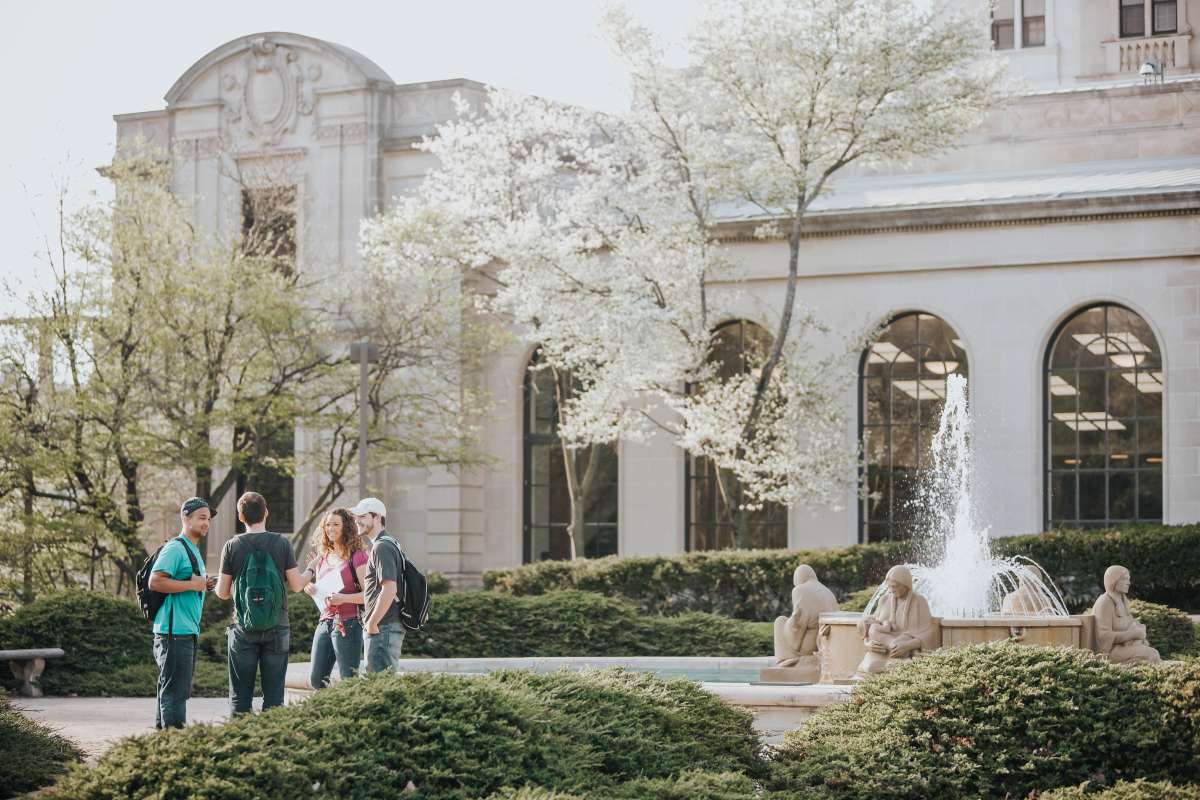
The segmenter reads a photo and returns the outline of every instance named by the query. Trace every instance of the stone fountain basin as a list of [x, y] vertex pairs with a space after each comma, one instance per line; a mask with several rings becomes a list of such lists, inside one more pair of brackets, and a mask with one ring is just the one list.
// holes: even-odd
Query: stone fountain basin
[[[1063, 617], [1042, 617], [989, 615], [981, 618], [934, 618], [940, 629], [941, 647], [952, 647], [1010, 640], [1033, 646], [1058, 646], [1094, 650], [1091, 615], [1075, 615]], [[818, 641], [821, 666], [821, 683], [850, 683], [855, 673], [866, 652], [862, 637], [856, 628], [863, 614], [856, 612], [832, 612], [820, 614], [821, 634]]]

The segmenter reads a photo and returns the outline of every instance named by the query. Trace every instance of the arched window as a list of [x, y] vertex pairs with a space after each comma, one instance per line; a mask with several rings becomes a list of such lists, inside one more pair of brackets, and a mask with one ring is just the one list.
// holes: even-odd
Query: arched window
[[946, 376], [957, 373], [968, 377], [967, 354], [955, 331], [938, 316], [913, 312], [895, 317], [875, 342], [864, 352], [860, 365], [860, 440], [863, 446], [865, 496], [860, 500], [859, 542], [871, 542], [907, 538], [916, 531], [919, 510], [915, 503], [922, 470], [930, 468], [930, 442], [937, 429], [946, 394]]
[[[571, 517], [571, 506], [564, 450], [558, 435], [558, 406], [554, 372], [548, 369], [535, 369], [539, 356], [535, 351], [524, 374], [524, 407], [523, 556], [525, 562], [570, 558], [568, 527]], [[584, 518], [583, 546], [577, 554], [588, 558], [617, 554], [618, 488], [618, 459], [614, 446], [594, 445], [572, 451], [572, 467], [581, 485], [590, 465], [593, 469], [593, 476], [586, 495], [581, 496]], [[569, 393], [574, 387], [568, 386], [564, 389]]]
[[1162, 520], [1162, 401], [1164, 382], [1160, 352], [1153, 332], [1138, 314], [1117, 304], [1101, 304], [1082, 310], [1065, 321], [1056, 332], [1046, 355], [1044, 397], [1046, 435], [1045, 502], [1045, 527], [1101, 527], [1122, 522]]
[[[779, 503], [767, 503], [757, 510], [743, 509], [744, 490], [740, 482], [729, 470], [719, 469], [708, 458], [689, 455], [686, 460], [685, 477], [687, 500], [685, 510], [686, 546], [688, 550], [710, 550], [732, 548], [787, 548], [787, 508]], [[753, 322], [733, 321], [720, 326], [714, 333], [709, 360], [719, 365], [721, 375], [730, 376], [745, 372], [764, 361], [772, 341], [770, 334]]]

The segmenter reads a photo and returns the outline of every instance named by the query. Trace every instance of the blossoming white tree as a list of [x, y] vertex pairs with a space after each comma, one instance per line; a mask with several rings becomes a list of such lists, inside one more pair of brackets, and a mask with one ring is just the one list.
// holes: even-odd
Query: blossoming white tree
[[[988, 4], [982, 0], [736, 0], [712, 5], [689, 41], [689, 65], [669, 68], [653, 38], [621, 11], [606, 16], [607, 32], [631, 69], [635, 101], [628, 113], [607, 115], [504, 92], [492, 92], [480, 112], [461, 105], [459, 121], [444, 125], [426, 147], [441, 161], [414, 201], [398, 204], [378, 226], [435, 209], [447, 225], [429, 234], [450, 239], [462, 263], [491, 278], [486, 307], [510, 319], [517, 334], [540, 347], [540, 368], [553, 370], [561, 385], [558, 432], [567, 451], [646, 437], [654, 428], [668, 431], [682, 448], [710, 459], [741, 481], [748, 504], [827, 502], [843, 483], [855, 450], [846, 445], [840, 398], [846, 379], [844, 352], [821, 360], [803, 355], [821, 326], [797, 301], [797, 281], [805, 216], [838, 173], [852, 166], [936, 154], [977, 122], [996, 92], [1000, 70], [988, 52]], [[783, 233], [788, 241], [785, 294], [770, 348], [746, 372], [721, 374], [709, 360], [714, 324], [727, 315], [730, 294], [712, 295], [712, 281], [737, 281], [738, 270], [718, 237], [730, 204], [750, 205], [762, 219], [761, 234]], [[582, 546], [585, 481], [569, 473], [573, 554]], [[443, 258], [428, 268], [448, 268]]]

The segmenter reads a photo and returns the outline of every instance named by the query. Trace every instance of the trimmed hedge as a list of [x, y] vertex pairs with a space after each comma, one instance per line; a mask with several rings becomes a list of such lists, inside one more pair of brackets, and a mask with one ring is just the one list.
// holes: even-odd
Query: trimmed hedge
[[1196, 628], [1187, 614], [1171, 607], [1139, 600], [1134, 600], [1129, 603], [1130, 614], [1145, 625], [1147, 630], [1147, 641], [1166, 659], [1195, 654], [1196, 645]]
[[839, 610], [850, 612], [863, 612], [878, 588], [877, 586], [869, 586], [865, 588], [852, 593], [845, 598], [839, 605]]
[[1016, 797], [1093, 780], [1191, 780], [1196, 771], [1200, 709], [1195, 692], [1200, 683], [1200, 665], [1190, 661], [1177, 668], [1121, 668], [1084, 651], [1003, 644], [937, 650], [861, 685], [848, 702], [823, 710], [786, 738], [777, 758], [771, 788], [825, 798], [976, 797]]
[[[0, 620], [0, 649], [17, 649], [43, 647], [60, 647], [66, 652], [63, 658], [49, 660], [38, 685], [48, 694], [82, 693], [77, 687], [140, 662], [153, 663], [151, 633], [138, 608], [130, 601], [105, 594], [78, 589], [72, 589], [60, 593], [43, 595], [30, 605], [18, 608], [15, 613]], [[12, 680], [5, 676], [5, 685], [13, 686]]]
[[587, 592], [565, 591], [538, 596], [520, 597], [489, 592], [468, 592], [439, 596], [432, 605], [429, 624], [419, 632], [407, 634], [404, 644], [404, 655], [441, 658], [476, 657], [688, 655], [699, 656], [743, 656], [770, 655], [773, 647], [773, 634], [749, 623], [707, 614], [687, 614], [676, 617], [659, 617], [642, 615], [633, 604]]
[[1040, 795], [1041, 800], [1200, 800], [1200, 786], [1192, 785], [1177, 785], [1166, 782], [1152, 782], [1140, 780], [1129, 782], [1122, 782], [1106, 789], [1092, 790], [1089, 783]]
[[[548, 561], [484, 574], [484, 588], [515, 595], [535, 595], [565, 589], [578, 589], [630, 600], [646, 613], [669, 615], [698, 610], [742, 619], [767, 620], [790, 612], [791, 575], [798, 564], [809, 563], [822, 581], [842, 599], [866, 586], [879, 585], [891, 565], [914, 561], [913, 543], [891, 542], [824, 550], [731, 550], [656, 557], [615, 557], [570, 561]], [[1193, 611], [1200, 605], [1200, 524], [1174, 526], [1139, 525], [1100, 531], [1067, 530], [995, 539], [992, 546], [999, 556], [1023, 555], [1036, 561], [1053, 577], [1069, 607], [1079, 610], [1089, 607], [1101, 592], [1104, 569], [1115, 563], [1131, 568], [1135, 597]]]
[[38, 789], [51, 783], [72, 764], [83, 761], [83, 753], [74, 743], [41, 724], [27, 718], [13, 708], [7, 698], [0, 695], [0, 769], [0, 798], [8, 798]]
[[[410, 793], [420, 798], [483, 798], [505, 787], [531, 785], [568, 793], [595, 793], [633, 781], [671, 778], [703, 764], [724, 772], [751, 773], [762, 769], [749, 713], [726, 705], [688, 680], [665, 681], [646, 675], [611, 670], [543, 676], [498, 674], [484, 677], [380, 674], [343, 682], [300, 704], [237, 718], [221, 726], [198, 725], [124, 740], [113, 747], [90, 769], [75, 769], [46, 795], [64, 798], [290, 798], [315, 797], [394, 798]], [[612, 747], [613, 737], [620, 736], [621, 747]]]
[[[18, 608], [12, 615], [0, 619], [0, 649], [58, 646], [66, 652], [62, 659], [49, 660], [38, 685], [49, 695], [154, 697], [158, 670], [153, 658], [151, 628], [132, 601], [97, 592], [74, 589], [42, 596], [31, 605]], [[205, 601], [193, 689], [195, 697], [219, 697], [228, 695], [225, 632], [232, 604], [209, 594]], [[292, 652], [308, 654], [317, 617], [315, 605], [305, 594], [290, 595], [293, 628]], [[4, 671], [0, 685], [13, 689], [17, 682]]]

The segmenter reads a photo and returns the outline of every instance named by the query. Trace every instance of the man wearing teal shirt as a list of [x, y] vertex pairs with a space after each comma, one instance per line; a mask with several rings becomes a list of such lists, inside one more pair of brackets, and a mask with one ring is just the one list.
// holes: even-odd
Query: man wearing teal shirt
[[202, 558], [197, 545], [208, 532], [213, 511], [205, 500], [194, 496], [181, 505], [181, 534], [162, 547], [154, 563], [149, 582], [149, 588], [166, 596], [154, 619], [154, 656], [159, 669], [157, 689], [156, 728], [183, 727], [186, 717], [186, 701], [190, 697], [197, 647], [197, 641], [205, 591], [211, 589], [213, 581], [206, 577]]

